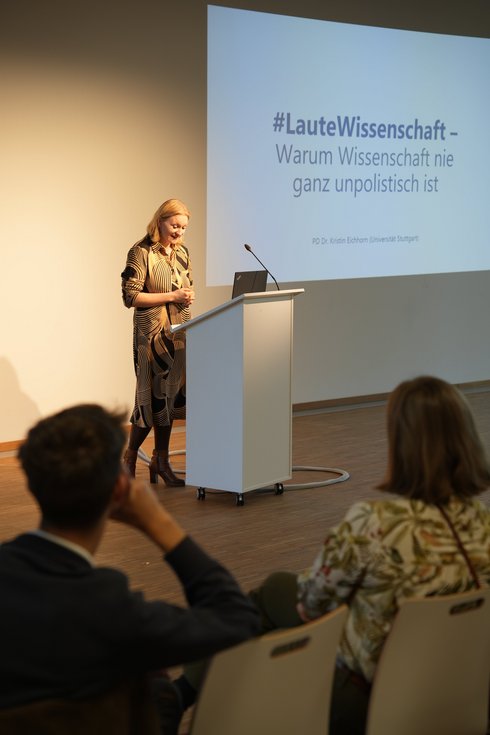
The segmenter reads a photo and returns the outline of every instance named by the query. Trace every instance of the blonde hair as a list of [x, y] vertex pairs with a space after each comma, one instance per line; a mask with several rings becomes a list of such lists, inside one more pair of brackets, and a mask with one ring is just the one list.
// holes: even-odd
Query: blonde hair
[[159, 242], [160, 236], [159, 229], [159, 225], [161, 221], [177, 215], [182, 215], [190, 218], [190, 212], [184, 203], [177, 199], [167, 199], [156, 211], [147, 227], [147, 233], [153, 243]]
[[452, 495], [463, 499], [480, 493], [490, 486], [490, 467], [468, 403], [457, 388], [439, 378], [422, 376], [402, 383], [390, 395], [387, 408], [388, 448], [388, 466], [386, 479], [379, 485], [379, 489], [422, 500], [430, 504], [446, 504]]

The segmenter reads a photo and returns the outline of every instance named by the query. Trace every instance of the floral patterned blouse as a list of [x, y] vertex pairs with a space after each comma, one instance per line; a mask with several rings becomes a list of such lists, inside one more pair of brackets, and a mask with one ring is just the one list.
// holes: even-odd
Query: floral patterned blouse
[[[381, 650], [401, 600], [411, 597], [456, 593], [470, 589], [476, 585], [447, 523], [438, 508], [416, 500], [390, 496], [390, 499], [356, 503], [350, 509], [341, 523], [329, 533], [312, 567], [298, 576], [299, 609], [305, 619], [314, 619], [343, 603], [348, 603], [350, 610], [338, 656], [348, 667], [372, 681]], [[490, 586], [490, 511], [477, 498], [463, 502], [454, 498], [445, 508], [474, 566], [481, 585]]]

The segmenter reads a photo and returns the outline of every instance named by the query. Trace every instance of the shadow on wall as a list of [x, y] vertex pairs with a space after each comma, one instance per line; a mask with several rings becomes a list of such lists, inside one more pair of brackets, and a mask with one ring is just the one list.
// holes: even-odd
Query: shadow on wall
[[4, 357], [0, 357], [0, 403], [1, 407], [0, 422], [0, 443], [16, 441], [22, 439], [28, 430], [41, 416], [38, 406], [22, 390], [15, 370], [9, 360]]

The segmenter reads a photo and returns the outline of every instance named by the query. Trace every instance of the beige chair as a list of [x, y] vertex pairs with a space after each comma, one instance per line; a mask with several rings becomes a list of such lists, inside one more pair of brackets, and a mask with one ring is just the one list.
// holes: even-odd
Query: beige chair
[[191, 726], [191, 735], [328, 735], [330, 700], [337, 648], [348, 611], [345, 605], [311, 623], [294, 628], [271, 633], [247, 642], [216, 655], [211, 662], [196, 705]]
[[488, 702], [490, 678], [490, 588], [460, 594], [408, 600], [402, 604], [386, 642], [379, 662], [371, 694], [366, 735], [484, 735], [487, 731]]
[[107, 692], [82, 700], [45, 700], [9, 709], [0, 710], [0, 735], [160, 735], [161, 731], [157, 712], [146, 679], [136, 681], [123, 683]]

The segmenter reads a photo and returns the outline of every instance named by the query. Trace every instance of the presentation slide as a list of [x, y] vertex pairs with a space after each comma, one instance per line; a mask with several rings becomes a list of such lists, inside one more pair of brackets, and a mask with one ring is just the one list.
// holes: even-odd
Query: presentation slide
[[490, 270], [490, 40], [355, 25], [208, 6], [207, 286], [231, 285], [234, 272], [261, 267], [243, 245], [247, 243], [280, 283], [467, 271]]

